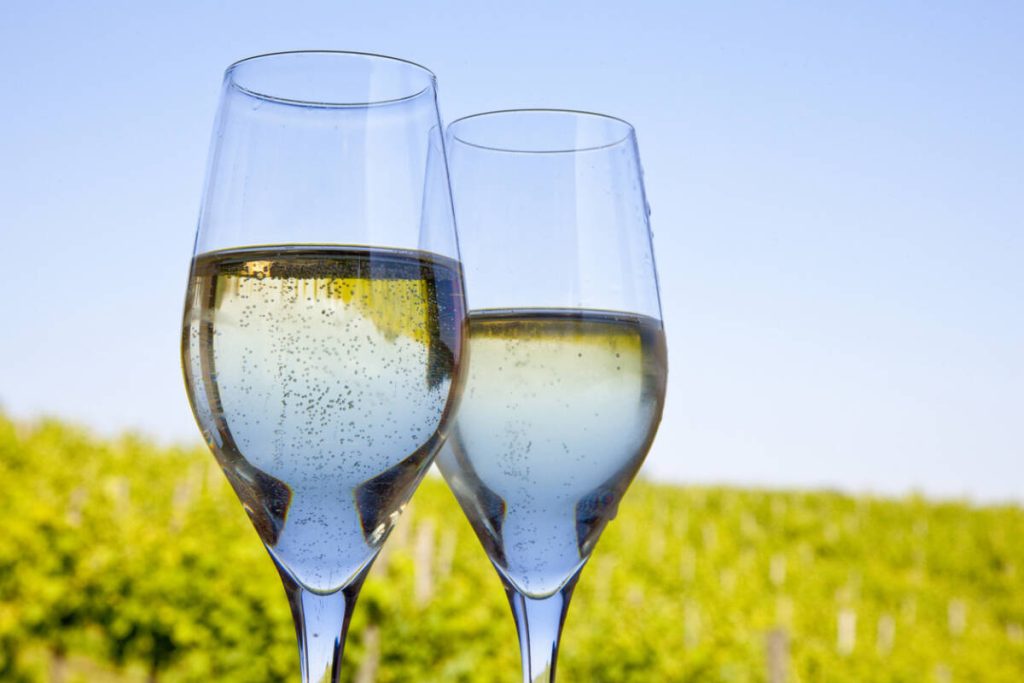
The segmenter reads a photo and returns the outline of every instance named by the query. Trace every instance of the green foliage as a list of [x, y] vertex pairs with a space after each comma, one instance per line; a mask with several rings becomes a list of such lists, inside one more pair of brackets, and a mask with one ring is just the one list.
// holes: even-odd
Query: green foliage
[[[610, 526], [580, 582], [567, 622], [559, 668], [562, 681], [766, 681], [765, 634], [782, 628], [790, 644], [788, 680], [804, 682], [1024, 681], [1024, 511], [1017, 507], [988, 507], [840, 495], [660, 486], [638, 481], [626, 497], [618, 521]], [[0, 417], [0, 504], [7, 515], [0, 538], [0, 681], [49, 681], [54, 663], [84, 661], [112, 672], [102, 680], [219, 681], [291, 681], [297, 678], [297, 658], [290, 616], [275, 570], [211, 456], [197, 451], [155, 447], [135, 437], [106, 442], [53, 421], [23, 427]], [[384, 683], [417, 680], [485, 683], [518, 680], [519, 659], [512, 620], [499, 581], [442, 480], [427, 478], [364, 586], [346, 651], [346, 681], [369, 660], [379, 661], [375, 679]]]

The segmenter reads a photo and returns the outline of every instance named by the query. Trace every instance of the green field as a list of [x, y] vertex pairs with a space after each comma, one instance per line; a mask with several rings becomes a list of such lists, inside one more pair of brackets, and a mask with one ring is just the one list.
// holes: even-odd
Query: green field
[[[560, 662], [560, 681], [768, 681], [766, 647], [769, 632], [791, 682], [1014, 682], [1024, 681], [1024, 511], [1018, 507], [976, 507], [965, 504], [853, 497], [827, 492], [778, 492], [720, 488], [682, 488], [637, 482], [583, 574], [567, 623]], [[205, 452], [159, 448], [135, 437], [106, 442], [54, 421], [21, 426], [0, 417], [0, 504], [6, 513], [0, 537], [0, 681], [297, 681], [294, 632], [276, 573], [213, 459]], [[419, 490], [365, 586], [350, 633], [345, 681], [520, 681], [515, 633], [500, 583], [442, 481], [430, 477]]]

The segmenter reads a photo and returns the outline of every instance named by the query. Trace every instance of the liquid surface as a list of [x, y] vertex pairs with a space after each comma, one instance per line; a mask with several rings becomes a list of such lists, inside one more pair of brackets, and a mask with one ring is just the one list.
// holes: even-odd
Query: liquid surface
[[347, 585], [375, 556], [439, 446], [453, 405], [466, 317], [458, 262], [424, 252], [346, 247], [286, 246], [218, 251], [196, 257], [186, 302], [182, 346], [186, 383], [197, 422], [271, 555], [298, 583], [315, 592], [329, 593]]
[[665, 342], [661, 322], [644, 316], [597, 311], [540, 309], [472, 312], [470, 316], [468, 373], [462, 404], [447, 445], [437, 460], [439, 465], [495, 566], [519, 591], [538, 598], [559, 591], [588, 558], [603, 528], [615, 515], [619, 501], [644, 459], [661, 417], [667, 370]]

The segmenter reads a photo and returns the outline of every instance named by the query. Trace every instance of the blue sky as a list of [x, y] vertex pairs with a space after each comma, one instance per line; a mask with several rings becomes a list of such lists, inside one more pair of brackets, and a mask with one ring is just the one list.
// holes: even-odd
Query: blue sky
[[786, 486], [833, 486], [851, 490], [1024, 500], [1024, 7], [1016, 2], [719, 3], [566, 1], [385, 3], [351, 2], [6, 2], [0, 5], [0, 239], [8, 294], [0, 343], [0, 407], [19, 418], [56, 413], [109, 433], [132, 427], [166, 440], [198, 441], [182, 387], [177, 348], [183, 294], [219, 81], [226, 65], [243, 56], [286, 49], [323, 48], [380, 52], [419, 61], [439, 74], [442, 115], [448, 120], [477, 111], [522, 106], [566, 107], [612, 113], [636, 124], [650, 202], [672, 365], [667, 413], [645, 473], [672, 480]]

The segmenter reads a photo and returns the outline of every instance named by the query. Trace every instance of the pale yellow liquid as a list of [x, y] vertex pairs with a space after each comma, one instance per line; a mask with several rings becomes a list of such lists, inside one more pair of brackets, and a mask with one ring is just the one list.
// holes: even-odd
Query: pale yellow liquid
[[584, 563], [647, 452], [661, 416], [667, 369], [664, 335], [659, 321], [644, 316], [596, 311], [551, 309], [472, 312], [470, 319], [468, 375], [462, 403], [448, 445], [437, 461], [497, 569], [521, 592], [536, 596], [550, 595], [561, 587]]
[[375, 555], [440, 444], [452, 409], [465, 318], [460, 271], [457, 262], [423, 252], [359, 248], [294, 246], [212, 252], [196, 259], [186, 305], [182, 349], [186, 380], [197, 421], [273, 557], [302, 585], [317, 592], [331, 592], [347, 584]]

